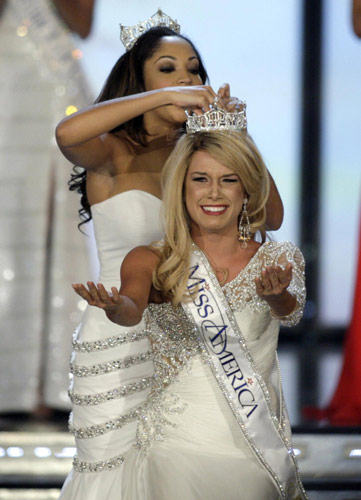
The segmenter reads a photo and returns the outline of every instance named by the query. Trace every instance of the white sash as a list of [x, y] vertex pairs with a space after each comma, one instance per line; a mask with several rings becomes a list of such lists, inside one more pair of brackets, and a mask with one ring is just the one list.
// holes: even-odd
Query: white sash
[[199, 339], [203, 354], [233, 412], [243, 434], [259, 460], [272, 477], [279, 490], [280, 498], [287, 500], [307, 499], [301, 482], [297, 465], [291, 445], [287, 440], [281, 425], [270, 404], [270, 395], [265, 383], [255, 366], [235, 318], [212, 271], [204, 254], [194, 246], [191, 261], [187, 288], [192, 295], [192, 301], [183, 303], [183, 307], [191, 321], [196, 323], [199, 333]]

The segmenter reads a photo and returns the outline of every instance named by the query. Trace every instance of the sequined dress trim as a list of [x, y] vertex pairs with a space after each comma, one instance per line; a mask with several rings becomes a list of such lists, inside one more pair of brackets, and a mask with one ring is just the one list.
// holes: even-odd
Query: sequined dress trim
[[87, 353], [107, 350], [124, 344], [142, 340], [147, 337], [149, 333], [146, 329], [138, 330], [117, 335], [107, 338], [103, 340], [99, 340], [90, 342], [79, 342], [78, 337], [79, 327], [74, 333], [72, 345], [75, 352]]
[[134, 408], [117, 418], [106, 422], [102, 424], [86, 427], [78, 428], [73, 425], [73, 413], [70, 414], [68, 428], [69, 426], [69, 432], [75, 437], [79, 439], [85, 439], [97, 437], [105, 434], [111, 431], [122, 429], [126, 425], [137, 420], [139, 416], [143, 414], [146, 407], [145, 403]]
[[124, 358], [94, 365], [90, 366], [86, 366], [78, 365], [72, 362], [70, 364], [70, 371], [74, 376], [81, 377], [86, 377], [102, 375], [123, 369], [129, 368], [138, 364], [140, 364], [149, 360], [152, 359], [152, 352], [150, 351], [149, 351], [135, 355], [131, 355]]
[[75, 405], [83, 405], [87, 406], [92, 405], [96, 405], [104, 403], [127, 396], [136, 392], [142, 391], [152, 386], [154, 376], [143, 378], [136, 382], [129, 383], [124, 385], [105, 392], [95, 394], [83, 395], [77, 394], [70, 390], [69, 391], [69, 395], [71, 402]]
[[293, 265], [292, 270], [292, 280], [287, 290], [296, 298], [298, 305], [294, 311], [288, 316], [281, 318], [275, 317], [285, 326], [292, 326], [298, 323], [302, 316], [306, 295], [304, 275], [305, 264], [303, 255], [295, 245], [289, 242], [278, 243], [278, 242], [271, 241], [263, 244], [245, 267], [234, 279], [223, 286], [223, 292], [232, 311], [241, 311], [247, 307], [254, 312], [270, 311], [272, 316], [269, 305], [256, 294], [255, 279], [260, 276], [261, 271], [268, 266], [274, 265], [278, 265], [283, 268], [289, 262]]
[[76, 472], [80, 472], [84, 473], [95, 472], [110, 471], [118, 467], [124, 463], [124, 455], [119, 455], [110, 459], [97, 462], [88, 462], [82, 461], [76, 456], [74, 457], [73, 462], [73, 467]]

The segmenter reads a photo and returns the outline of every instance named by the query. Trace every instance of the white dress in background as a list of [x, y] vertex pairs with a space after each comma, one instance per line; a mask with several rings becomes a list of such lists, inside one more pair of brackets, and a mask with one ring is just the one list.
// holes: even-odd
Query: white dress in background
[[[95, 335], [87, 345], [81, 337], [75, 344], [77, 351], [75, 361], [78, 370], [85, 378], [75, 378], [73, 398], [77, 400], [73, 424], [77, 429], [79, 453], [75, 471], [70, 475], [61, 500], [196, 500], [279, 500], [278, 490], [272, 479], [246, 441], [224, 396], [208, 365], [203, 361], [193, 325], [180, 307], [175, 310], [168, 304], [150, 304], [144, 316], [145, 325], [137, 325], [134, 330], [126, 328], [118, 338], [115, 329], [113, 340], [107, 339], [102, 335], [105, 314], [94, 308], [98, 326], [91, 329]], [[287, 436], [290, 437], [290, 425], [284, 404], [276, 354], [280, 321], [271, 316], [269, 306], [256, 295], [254, 280], [266, 265], [293, 263], [293, 278], [288, 290], [296, 295], [300, 308], [281, 321], [289, 327], [301, 318], [305, 297], [303, 256], [296, 247], [289, 243], [268, 242], [264, 244], [237, 277], [222, 288], [234, 313], [251, 355], [269, 390], [272, 405]], [[91, 367], [95, 356], [105, 364]], [[104, 376], [95, 374], [108, 369], [110, 373]], [[102, 392], [107, 379], [108, 395]], [[93, 427], [89, 428], [91, 421], [87, 416], [92, 415]], [[123, 368], [119, 371], [114, 371], [117, 365]], [[141, 336], [148, 335], [150, 342]], [[117, 388], [118, 381], [124, 385]]]
[[69, 285], [73, 282], [88, 279], [90, 275], [87, 254], [87, 238], [77, 230], [79, 195], [69, 192], [67, 184], [72, 166], [62, 155], [56, 145], [54, 137], [55, 126], [64, 116], [68, 106], [85, 107], [93, 100], [86, 84], [71, 35], [58, 17], [50, 0], [7, 0], [0, 19], [0, 235], [0, 319], [1, 339], [0, 362], [0, 412], [13, 411], [33, 411], [41, 402], [50, 407], [66, 410], [70, 407], [67, 392], [69, 381], [68, 368], [71, 351], [69, 337], [82, 316], [78, 306], [79, 301]]

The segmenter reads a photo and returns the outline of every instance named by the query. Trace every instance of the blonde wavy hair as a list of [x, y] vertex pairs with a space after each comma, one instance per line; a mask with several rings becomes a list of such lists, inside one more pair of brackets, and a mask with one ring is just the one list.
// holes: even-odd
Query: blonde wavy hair
[[198, 151], [206, 152], [216, 160], [239, 176], [247, 195], [248, 200], [247, 209], [250, 222], [252, 237], [259, 231], [263, 243], [265, 240], [265, 230], [266, 212], [265, 207], [269, 193], [269, 176], [261, 154], [250, 136], [247, 132], [233, 132], [211, 131], [183, 135], [179, 140], [164, 167], [162, 175], [163, 203], [163, 221], [165, 232], [165, 240], [157, 247], [161, 255], [159, 264], [153, 275], [153, 283], [156, 289], [161, 290], [165, 296], [171, 299], [173, 305], [177, 306], [182, 300], [187, 299], [186, 289], [191, 247], [192, 242], [189, 230], [189, 216], [185, 205], [184, 192], [186, 175], [193, 155]]

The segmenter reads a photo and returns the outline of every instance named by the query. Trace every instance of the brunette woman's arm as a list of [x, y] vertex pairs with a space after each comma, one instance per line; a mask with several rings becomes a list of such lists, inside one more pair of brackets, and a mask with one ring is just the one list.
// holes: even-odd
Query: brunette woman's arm
[[162, 106], [174, 105], [184, 108], [188, 107], [209, 109], [209, 105], [213, 102], [215, 94], [211, 87], [205, 86], [191, 86], [189, 87], [172, 87], [164, 88], [102, 102], [88, 107], [65, 118], [58, 125], [56, 131], [56, 137], [59, 148], [67, 159], [74, 164], [91, 169], [104, 165], [112, 157], [114, 138], [109, 132], [118, 126], [136, 117]]

